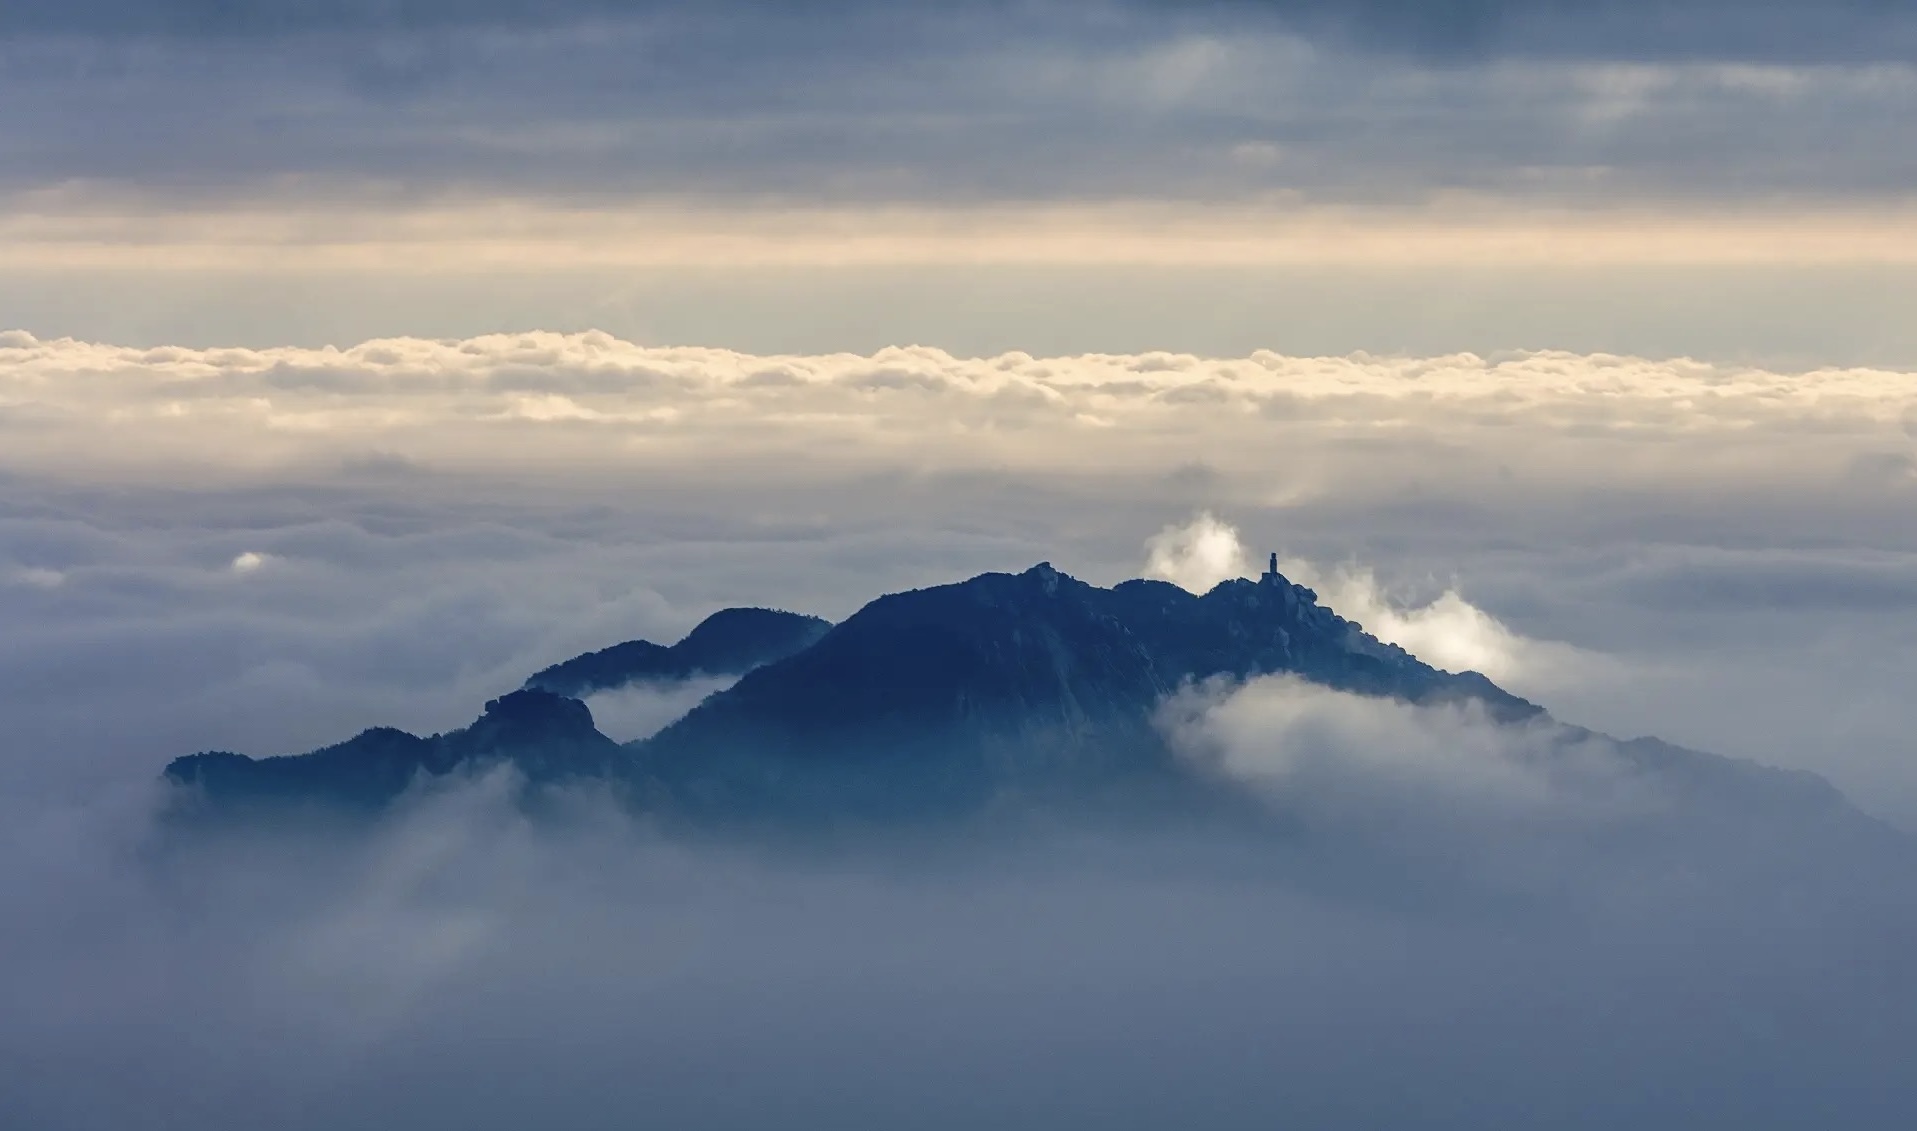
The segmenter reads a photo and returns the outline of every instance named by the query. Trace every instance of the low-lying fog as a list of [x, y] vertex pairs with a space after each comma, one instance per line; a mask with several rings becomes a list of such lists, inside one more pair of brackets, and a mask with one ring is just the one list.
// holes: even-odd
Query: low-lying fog
[[1435, 791], [1421, 820], [1395, 824], [1383, 849], [1345, 777], [1316, 779], [1331, 807], [1310, 835], [1263, 838], [1181, 829], [1087, 831], [1017, 821], [926, 838], [849, 838], [830, 848], [673, 843], [586, 791], [565, 820], [533, 826], [510, 804], [511, 778], [502, 772], [419, 797], [375, 831], [334, 835], [259, 832], [186, 845], [143, 834], [135, 801], [40, 826], [4, 875], [0, 1120], [15, 1127], [976, 1127], [980, 1126], [1693, 1127], [1904, 1127], [1917, 1102], [1907, 1056], [1917, 1041], [1917, 972], [1908, 871], [1856, 879], [1857, 891], [1807, 887], [1803, 875], [1849, 867], [1841, 857], [1743, 865], [1583, 851]]

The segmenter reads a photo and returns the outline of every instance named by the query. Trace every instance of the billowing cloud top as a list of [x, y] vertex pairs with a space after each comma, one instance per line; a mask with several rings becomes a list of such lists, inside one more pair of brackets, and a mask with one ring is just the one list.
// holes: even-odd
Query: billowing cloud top
[[1869, 368], [1783, 373], [1748, 367], [1541, 352], [1495, 356], [1302, 358], [1261, 351], [1239, 359], [1167, 354], [962, 358], [931, 348], [892, 348], [872, 355], [760, 356], [719, 349], [646, 347], [600, 333], [495, 335], [462, 341], [379, 339], [347, 349], [142, 349], [0, 334], [0, 399], [9, 465], [84, 474], [107, 467], [189, 463], [202, 471], [338, 459], [368, 447], [447, 467], [498, 466], [503, 458], [558, 459], [582, 465], [725, 463], [806, 448], [809, 469], [901, 462], [931, 470], [979, 467], [1169, 466], [1196, 456], [1195, 435], [1210, 467], [1267, 466], [1275, 437], [1300, 436], [1271, 491], [1303, 497], [1339, 482], [1346, 491], [1370, 481], [1381, 449], [1420, 450], [1460, 471], [1495, 480], [1521, 462], [1531, 479], [1656, 484], [1680, 465], [1693, 485], [1837, 481], [1889, 489], [1909, 478], [1909, 374]]

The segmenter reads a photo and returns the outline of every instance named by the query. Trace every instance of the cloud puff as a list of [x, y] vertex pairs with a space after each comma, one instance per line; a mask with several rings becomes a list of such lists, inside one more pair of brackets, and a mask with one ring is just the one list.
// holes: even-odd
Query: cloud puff
[[641, 683], [595, 693], [585, 698], [598, 730], [620, 742], [632, 741], [650, 736], [684, 715], [704, 699], [736, 683], [736, 677], [702, 677], [656, 685]]
[[1317, 591], [1321, 600], [1381, 639], [1399, 645], [1433, 665], [1450, 671], [1477, 671], [1495, 679], [1550, 686], [1578, 677], [1596, 674], [1604, 659], [1562, 643], [1525, 638], [1462, 596], [1456, 588], [1448, 587], [1422, 604], [1394, 601], [1381, 585], [1372, 569], [1348, 561], [1328, 570], [1297, 558], [1281, 558], [1280, 570], [1295, 581]]
[[1464, 600], [1455, 589], [1447, 589], [1426, 605], [1402, 610], [1389, 604], [1370, 570], [1350, 564], [1324, 575], [1309, 563], [1293, 560], [1281, 562], [1281, 569], [1294, 574], [1297, 581], [1319, 591], [1322, 599], [1351, 619], [1359, 621], [1380, 638], [1395, 643], [1447, 670], [1476, 670], [1499, 679], [1506, 676], [1519, 665], [1517, 653], [1528, 644], [1482, 610]]
[[1170, 581], [1192, 592], [1202, 594], [1224, 580], [1245, 576], [1250, 572], [1247, 557], [1236, 530], [1205, 511], [1185, 525], [1167, 526], [1147, 543], [1146, 575]]

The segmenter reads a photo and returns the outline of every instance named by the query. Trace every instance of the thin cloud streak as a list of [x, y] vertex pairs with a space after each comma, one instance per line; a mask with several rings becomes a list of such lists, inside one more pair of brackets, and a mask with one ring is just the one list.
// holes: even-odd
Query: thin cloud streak
[[931, 208], [911, 204], [797, 209], [746, 201], [727, 211], [668, 199], [574, 205], [507, 198], [396, 209], [386, 206], [314, 208], [300, 201], [232, 201], [216, 209], [177, 211], [161, 200], [88, 201], [85, 194], [38, 194], [0, 209], [0, 243], [12, 271], [116, 269], [429, 272], [684, 267], [1086, 266], [1609, 267], [1917, 265], [1917, 206], [1901, 200], [1864, 207], [1809, 205], [1799, 209], [1702, 209], [1686, 206], [1586, 210], [1540, 209], [1519, 199], [1457, 197], [1423, 208], [1350, 208], [1296, 201], [1247, 206], [1136, 202]]

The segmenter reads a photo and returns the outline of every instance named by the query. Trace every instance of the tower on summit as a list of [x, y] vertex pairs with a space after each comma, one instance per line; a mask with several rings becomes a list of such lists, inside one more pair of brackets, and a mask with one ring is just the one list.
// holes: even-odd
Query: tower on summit
[[1279, 576], [1277, 554], [1274, 552], [1270, 554], [1268, 569], [1262, 579], [1267, 583], [1275, 583]]

